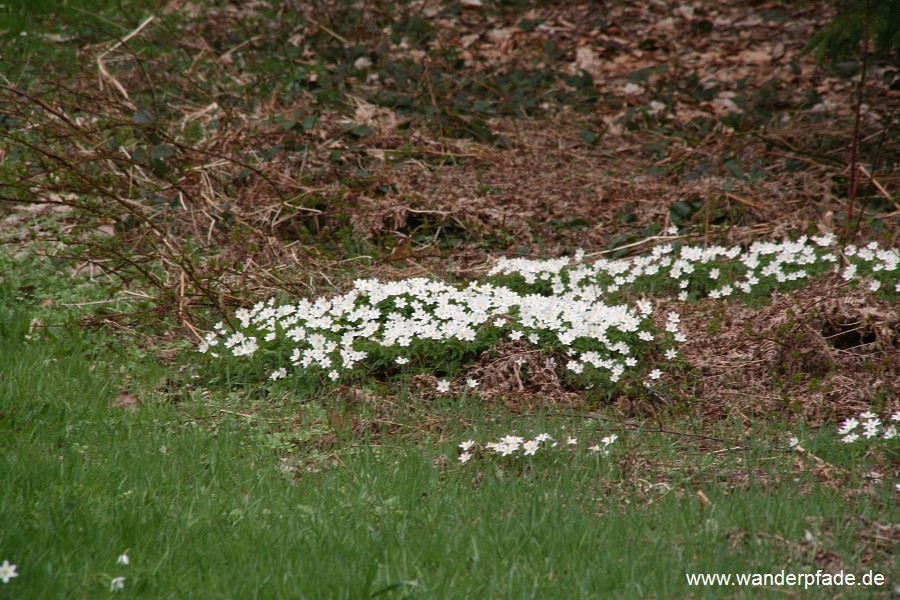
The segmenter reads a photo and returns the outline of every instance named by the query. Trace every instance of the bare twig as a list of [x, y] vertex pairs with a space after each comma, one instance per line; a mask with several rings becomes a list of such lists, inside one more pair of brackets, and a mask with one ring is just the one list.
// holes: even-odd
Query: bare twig
[[[864, 33], [862, 55], [862, 66], [859, 84], [857, 88], [857, 99], [855, 107], [855, 121], [851, 146], [850, 169], [848, 188], [848, 207], [844, 237], [847, 242], [851, 235], [853, 220], [853, 211], [856, 199], [858, 146], [861, 118], [861, 109], [864, 95], [869, 49], [869, 0], [865, 0]], [[860, 209], [859, 219], [861, 219], [864, 207]]]
[[875, 179], [863, 165], [858, 165], [858, 169], [870, 182], [886, 199], [894, 204], [898, 208], [900, 208], [900, 203]]
[[351, 42], [342, 36], [326, 26], [322, 24], [309, 15], [303, 15], [303, 18], [311, 23], [320, 29], [324, 31], [337, 40], [350, 47]]
[[134, 30], [124, 37], [118, 40], [108, 49], [99, 54], [96, 59], [98, 70], [101, 76], [101, 80], [105, 79], [133, 106], [131, 99], [124, 87], [108, 70], [103, 60], [107, 55], [126, 43], [154, 20], [156, 18], [152, 15], [147, 18]]

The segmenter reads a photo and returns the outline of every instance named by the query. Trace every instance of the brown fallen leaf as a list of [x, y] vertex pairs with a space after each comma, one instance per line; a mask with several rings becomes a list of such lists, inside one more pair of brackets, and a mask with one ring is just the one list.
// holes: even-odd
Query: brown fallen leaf
[[518, 28], [512, 27], [508, 27], [504, 28], [498, 28], [487, 31], [485, 37], [490, 43], [501, 45], [506, 44], [518, 30]]
[[111, 405], [114, 407], [122, 408], [126, 410], [133, 411], [137, 410], [140, 406], [140, 400], [135, 394], [124, 392], [116, 396]]
[[404, 260], [413, 256], [412, 246], [411, 241], [407, 239], [408, 240], [404, 240], [393, 249], [390, 256], [390, 260], [395, 261], [400, 260]]
[[769, 52], [757, 50], [745, 50], [736, 56], [735, 60], [743, 64], [755, 65], [760, 66], [769, 64], [772, 59], [772, 54]]
[[602, 65], [593, 49], [589, 47], [580, 47], [576, 49], [574, 65], [576, 70], [583, 70], [595, 76], [601, 71]]
[[712, 505], [711, 501], [709, 499], [706, 495], [702, 490], [697, 490], [696, 494], [699, 499], [704, 507], [708, 507]]

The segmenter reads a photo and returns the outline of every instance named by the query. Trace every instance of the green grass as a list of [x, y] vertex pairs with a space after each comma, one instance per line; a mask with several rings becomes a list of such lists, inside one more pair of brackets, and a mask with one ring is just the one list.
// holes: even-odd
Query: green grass
[[[421, 597], [438, 598], [757, 597], [757, 589], [687, 588], [684, 572], [799, 572], [822, 567], [814, 559], [817, 547], [802, 540], [808, 529], [850, 569], [859, 568], [860, 536], [867, 524], [896, 522], [900, 516], [889, 481], [878, 492], [845, 497], [848, 490], [821, 485], [811, 470], [790, 473], [795, 457], [770, 446], [782, 432], [777, 425], [760, 424], [744, 451], [716, 455], [685, 438], [624, 431], [608, 459], [584, 452], [547, 452], [530, 459], [477, 458], [465, 466], [455, 462], [457, 442], [472, 436], [484, 442], [508, 433], [549, 431], [560, 440], [569, 432], [585, 439], [607, 431], [598, 422], [545, 414], [512, 420], [472, 404], [440, 432], [341, 440], [327, 452], [330, 462], [305, 445], [276, 445], [274, 435], [293, 414], [314, 408], [255, 396], [256, 414], [242, 418], [221, 391], [180, 390], [169, 396], [159, 393], [159, 378], [178, 378], [177, 369], [117, 348], [115, 340], [71, 329], [53, 339], [25, 340], [25, 314], [6, 315], [0, 331], [0, 557], [18, 565], [19, 576], [0, 588], [0, 597], [95, 597], [105, 594], [112, 576], [127, 576], [124, 594], [148, 598], [306, 598]], [[824, 432], [806, 445], [820, 455], [844, 456], [833, 437]], [[110, 405], [123, 388], [138, 394], [144, 405], [132, 413]], [[868, 567], [889, 576], [895, 567], [886, 557]], [[130, 566], [116, 566], [116, 556], [128, 550]], [[698, 490], [709, 496], [709, 507], [699, 499]], [[734, 474], [751, 473], [742, 484]], [[664, 483], [647, 492], [645, 483]], [[861, 485], [858, 474], [845, 483]]]
[[1, 26], [4, 37], [19, 35], [24, 31], [29, 35], [33, 35], [43, 29], [55, 30], [60, 33], [81, 27], [89, 21], [105, 20], [107, 15], [134, 17], [144, 5], [150, 7], [151, 3], [144, 0], [129, 0], [125, 2], [121, 0], [6, 0], [0, 8]]

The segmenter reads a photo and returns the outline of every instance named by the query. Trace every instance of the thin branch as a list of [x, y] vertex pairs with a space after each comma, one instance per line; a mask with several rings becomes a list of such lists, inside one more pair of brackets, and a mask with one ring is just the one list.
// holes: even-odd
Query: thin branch
[[[861, 110], [865, 88], [869, 48], [869, 0], [865, 0], [864, 33], [862, 56], [862, 66], [859, 84], [857, 90], [857, 99], [855, 109], [855, 121], [851, 147], [850, 168], [850, 177], [848, 185], [848, 204], [844, 240], [848, 241], [851, 234], [853, 218], [853, 210], [856, 199], [858, 147], [861, 118]], [[864, 207], [860, 208], [858, 223], [862, 216]]]

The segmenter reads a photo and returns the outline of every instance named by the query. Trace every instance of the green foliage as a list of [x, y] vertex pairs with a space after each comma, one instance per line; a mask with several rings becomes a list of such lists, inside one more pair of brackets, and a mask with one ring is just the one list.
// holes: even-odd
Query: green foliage
[[867, 18], [869, 35], [874, 45], [875, 55], [886, 56], [892, 51], [900, 49], [900, 0], [850, 0], [844, 2], [834, 20], [814, 35], [805, 47], [805, 51], [815, 51], [816, 58], [821, 61], [828, 59], [835, 62], [857, 55], [865, 34]]

